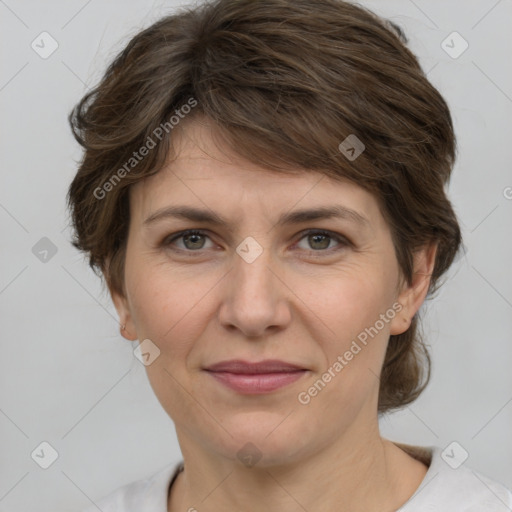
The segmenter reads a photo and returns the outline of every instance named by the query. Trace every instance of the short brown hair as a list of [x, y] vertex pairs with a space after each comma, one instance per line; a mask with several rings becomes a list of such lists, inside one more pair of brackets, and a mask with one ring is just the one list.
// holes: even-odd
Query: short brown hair
[[[90, 266], [105, 278], [110, 289], [124, 294], [124, 263], [129, 220], [129, 186], [160, 170], [172, 151], [172, 130], [165, 130], [158, 145], [127, 172], [125, 163], [184, 105], [193, 98], [197, 105], [189, 116], [202, 115], [217, 126], [216, 132], [239, 155], [257, 164], [282, 173], [295, 169], [317, 171], [331, 177], [347, 179], [371, 192], [379, 202], [383, 215], [389, 223], [402, 278], [411, 284], [414, 252], [429, 242], [437, 242], [437, 252], [428, 295], [436, 291], [440, 278], [452, 264], [462, 242], [459, 225], [445, 191], [455, 159], [456, 144], [449, 107], [434, 86], [428, 81], [417, 60], [405, 44], [407, 40], [399, 28], [362, 7], [340, 0], [216, 0], [176, 11], [135, 35], [109, 66], [100, 83], [80, 100], [68, 117], [75, 137], [84, 149], [83, 158], [67, 195], [75, 234], [72, 245], [87, 253]], [[407, 331], [399, 335], [391, 335], [382, 371], [379, 398], [379, 413], [401, 407], [415, 400], [430, 378], [430, 358], [418, 330], [417, 314]], [[339, 144], [352, 134], [365, 144], [365, 150], [353, 161], [340, 151]]]

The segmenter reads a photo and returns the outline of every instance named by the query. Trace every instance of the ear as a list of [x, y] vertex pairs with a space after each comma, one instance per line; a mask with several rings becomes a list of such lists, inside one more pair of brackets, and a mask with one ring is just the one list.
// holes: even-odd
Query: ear
[[130, 308], [129, 302], [123, 293], [114, 289], [109, 286], [109, 289], [111, 297], [118, 314], [120, 321], [120, 334], [126, 339], [132, 341], [137, 340], [137, 335]]
[[402, 306], [402, 310], [395, 316], [391, 322], [390, 334], [395, 335], [401, 334], [409, 328], [413, 317], [423, 303], [428, 291], [435, 262], [435, 258], [437, 251], [437, 243], [432, 243], [423, 247], [414, 253], [414, 269], [411, 285], [405, 283], [397, 299]]

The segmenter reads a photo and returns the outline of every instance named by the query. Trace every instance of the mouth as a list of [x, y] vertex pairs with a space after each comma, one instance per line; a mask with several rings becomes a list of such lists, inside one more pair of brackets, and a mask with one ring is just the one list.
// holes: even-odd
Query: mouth
[[241, 394], [262, 394], [271, 392], [284, 387], [296, 381], [305, 375], [308, 370], [297, 365], [277, 360], [265, 360], [260, 362], [252, 363], [240, 360], [232, 360], [230, 361], [224, 361], [205, 368], [205, 371], [217, 381], [227, 387]]

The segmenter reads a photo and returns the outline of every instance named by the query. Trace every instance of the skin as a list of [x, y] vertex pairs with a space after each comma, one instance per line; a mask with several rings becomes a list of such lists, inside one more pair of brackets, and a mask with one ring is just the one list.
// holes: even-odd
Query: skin
[[[393, 511], [403, 504], [417, 490], [428, 468], [379, 434], [377, 411], [379, 378], [389, 336], [404, 332], [426, 296], [435, 257], [435, 245], [427, 246], [416, 253], [413, 284], [400, 286], [400, 274], [390, 232], [373, 195], [345, 179], [337, 181], [312, 171], [286, 174], [266, 170], [237, 156], [213, 137], [213, 127], [203, 119], [182, 122], [173, 139], [178, 156], [155, 175], [130, 187], [130, 220], [125, 269], [126, 296], [111, 291], [126, 339], [151, 340], [161, 353], [145, 370], [158, 400], [174, 422], [185, 465], [169, 494], [168, 511], [195, 509], [199, 512], [225, 510], [278, 511]], [[267, 394], [245, 396], [223, 386], [203, 370], [205, 366], [232, 358], [254, 361], [277, 358], [309, 369], [297, 382]], [[349, 348], [352, 341], [397, 302], [403, 307], [306, 406], [297, 401], [298, 392], [306, 391]], [[334, 204], [356, 210], [369, 221], [364, 228], [346, 219], [322, 219], [295, 225], [276, 225], [280, 213]], [[145, 226], [143, 221], [159, 210], [175, 204], [204, 208], [223, 216], [229, 227], [182, 219], [165, 218]], [[253, 237], [264, 250], [251, 264], [238, 255], [235, 249], [248, 236]], [[253, 467], [247, 467], [236, 454], [250, 441], [262, 457]], [[345, 244], [333, 237], [312, 237], [301, 233], [307, 229], [328, 230], [349, 240]], [[186, 229], [204, 229], [206, 235], [170, 241], [170, 235]]]

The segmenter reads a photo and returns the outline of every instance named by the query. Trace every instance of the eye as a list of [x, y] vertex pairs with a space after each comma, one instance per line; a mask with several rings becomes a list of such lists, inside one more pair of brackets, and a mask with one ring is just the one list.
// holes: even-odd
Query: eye
[[165, 246], [173, 245], [177, 245], [173, 243], [178, 240], [183, 242], [183, 246], [181, 248], [178, 244], [177, 249], [185, 251], [195, 251], [204, 249], [208, 249], [210, 247], [205, 247], [205, 239], [209, 237], [203, 231], [199, 230], [188, 230], [186, 231], [180, 232], [165, 238], [161, 244]]
[[[351, 244], [345, 237], [328, 231], [312, 229], [302, 233], [298, 243], [296, 244], [299, 248], [312, 253], [317, 252], [329, 253], [344, 249]], [[163, 239], [161, 245], [165, 247], [172, 246], [172, 249], [185, 252], [198, 252], [204, 249], [210, 249], [214, 246], [209, 246], [205, 245], [207, 240], [214, 244], [204, 230], [187, 230], [170, 235]], [[305, 239], [310, 247], [300, 247], [300, 242]], [[333, 246], [333, 242], [338, 244]]]
[[[306, 239], [309, 248], [302, 248], [310, 252], [329, 252], [343, 249], [351, 243], [344, 237], [327, 231], [319, 230], [310, 230], [305, 232], [300, 240]], [[334, 240], [338, 245], [333, 247], [331, 244]]]

